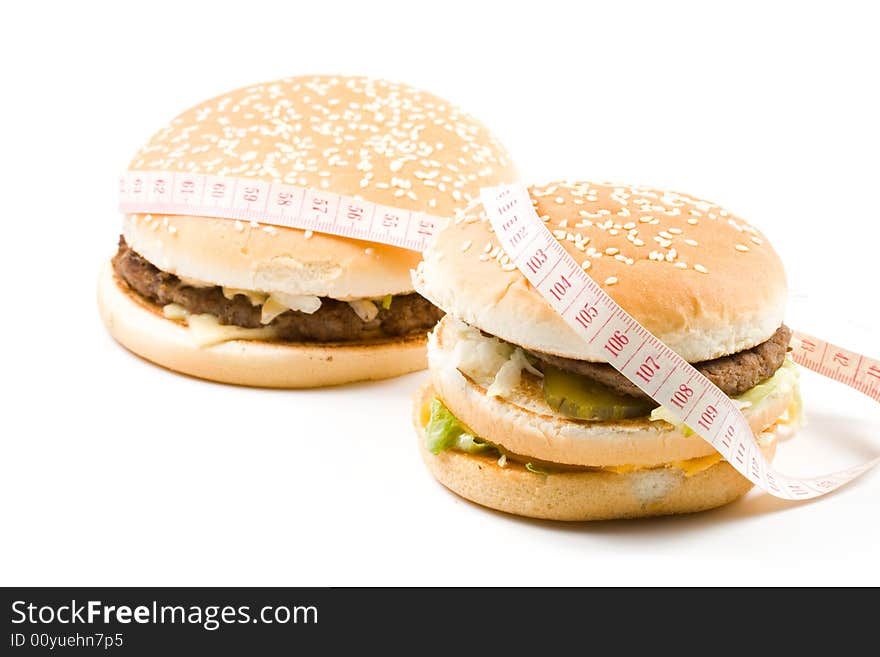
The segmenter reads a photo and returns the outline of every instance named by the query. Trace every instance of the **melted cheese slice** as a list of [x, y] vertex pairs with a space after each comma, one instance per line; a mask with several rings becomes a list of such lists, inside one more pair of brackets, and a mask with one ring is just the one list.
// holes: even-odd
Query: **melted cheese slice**
[[270, 327], [258, 328], [246, 328], [233, 325], [222, 325], [217, 317], [209, 314], [191, 314], [183, 307], [177, 304], [169, 304], [163, 307], [163, 314], [166, 318], [178, 321], [183, 321], [187, 324], [191, 337], [198, 347], [205, 347], [235, 340], [268, 340], [277, 337], [276, 330]]
[[637, 466], [633, 465], [611, 466], [607, 466], [600, 469], [620, 474], [625, 474], [637, 471], [651, 469], [658, 467], [671, 467], [680, 469], [684, 471], [686, 477], [692, 476], [708, 469], [724, 459], [722, 455], [718, 452], [702, 457], [698, 457], [686, 460], [671, 462], [662, 466]]
[[251, 329], [232, 325], [222, 325], [216, 316], [208, 314], [200, 314], [198, 315], [191, 315], [186, 319], [192, 338], [199, 347], [204, 347], [218, 344], [224, 342], [243, 339], [250, 340], [266, 340], [276, 337], [275, 329], [268, 327]]

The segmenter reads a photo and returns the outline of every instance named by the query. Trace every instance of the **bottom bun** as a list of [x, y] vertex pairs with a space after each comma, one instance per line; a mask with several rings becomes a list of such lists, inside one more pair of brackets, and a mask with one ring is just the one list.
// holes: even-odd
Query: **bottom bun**
[[224, 383], [259, 387], [282, 388], [301, 388], [327, 386], [359, 381], [384, 379], [423, 369], [426, 365], [426, 336], [382, 339], [368, 342], [344, 343], [302, 343], [249, 340], [233, 340], [206, 347], [196, 346], [185, 324], [165, 318], [160, 308], [139, 296], [115, 275], [108, 262], [100, 274], [98, 285], [98, 304], [102, 319], [110, 334], [122, 345], [139, 356], [169, 369], [196, 377]]
[[[483, 506], [517, 515], [542, 519], [569, 521], [603, 520], [689, 513], [715, 508], [734, 501], [750, 490], [753, 485], [724, 460], [690, 477], [677, 467], [657, 467], [620, 474], [606, 471], [591, 471], [538, 474], [509, 459], [504, 467], [498, 464], [497, 457], [474, 455], [448, 450], [435, 455], [426, 449], [424, 416], [422, 411], [434, 396], [434, 388], [426, 383], [416, 396], [414, 418], [423, 459], [433, 476], [443, 485], [460, 496]], [[776, 444], [774, 440], [764, 452], [768, 459], [772, 458]]]

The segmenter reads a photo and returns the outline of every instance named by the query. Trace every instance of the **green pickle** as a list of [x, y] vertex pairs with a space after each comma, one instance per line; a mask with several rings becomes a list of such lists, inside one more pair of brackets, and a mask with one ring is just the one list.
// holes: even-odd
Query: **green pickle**
[[647, 416], [656, 405], [648, 400], [639, 399], [616, 393], [605, 386], [588, 378], [549, 366], [544, 366], [543, 392], [545, 400], [551, 408], [567, 416], [578, 419], [604, 421]]

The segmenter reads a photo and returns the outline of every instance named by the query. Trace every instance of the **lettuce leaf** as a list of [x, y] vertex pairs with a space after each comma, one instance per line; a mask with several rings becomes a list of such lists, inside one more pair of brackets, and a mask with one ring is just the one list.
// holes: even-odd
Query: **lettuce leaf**
[[526, 470], [533, 473], [545, 476], [547, 476], [554, 473], [553, 472], [537, 466], [530, 462], [524, 464]]
[[[799, 373], [796, 364], [787, 356], [782, 366], [769, 378], [738, 396], [733, 398], [742, 408], [758, 406], [762, 401], [777, 390], [782, 391], [793, 388], [795, 392], [791, 413], [800, 416], [800, 396], [798, 388], [798, 381]], [[681, 423], [677, 415], [664, 406], [660, 406], [653, 410], [650, 416], [651, 421], [665, 421], [675, 426], [686, 436], [696, 433], [690, 428]]]
[[439, 399], [435, 398], [431, 403], [430, 417], [425, 430], [427, 448], [434, 455], [448, 449], [452, 449], [470, 454], [474, 454], [495, 448], [494, 444], [483, 441], [469, 432]]

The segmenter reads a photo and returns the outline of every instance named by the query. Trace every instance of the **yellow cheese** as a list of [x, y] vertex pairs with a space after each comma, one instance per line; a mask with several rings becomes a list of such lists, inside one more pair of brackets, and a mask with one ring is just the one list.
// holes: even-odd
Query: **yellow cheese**
[[187, 321], [192, 338], [199, 347], [204, 347], [218, 344], [223, 342], [235, 340], [267, 340], [276, 337], [275, 329], [268, 327], [251, 329], [232, 325], [222, 325], [215, 316], [209, 314], [189, 315]]
[[619, 474], [625, 474], [641, 470], [646, 470], [658, 467], [669, 467], [678, 468], [684, 471], [686, 477], [690, 477], [711, 467], [723, 459], [720, 453], [716, 452], [707, 456], [672, 462], [661, 466], [638, 466], [634, 465], [606, 466], [601, 469]]
[[685, 472], [685, 476], [689, 477], [708, 469], [724, 459], [721, 454], [717, 452], [706, 456], [694, 458], [686, 460], [673, 462], [671, 467], [676, 467], [681, 469]]
[[209, 314], [192, 314], [183, 307], [177, 304], [169, 304], [163, 307], [163, 314], [166, 318], [186, 322], [194, 342], [200, 347], [210, 346], [228, 341], [241, 339], [264, 340], [276, 338], [276, 330], [269, 327], [252, 329], [231, 325], [221, 325], [218, 318]]
[[171, 303], [163, 307], [163, 314], [166, 318], [174, 320], [185, 320], [189, 315], [189, 313], [183, 306]]

